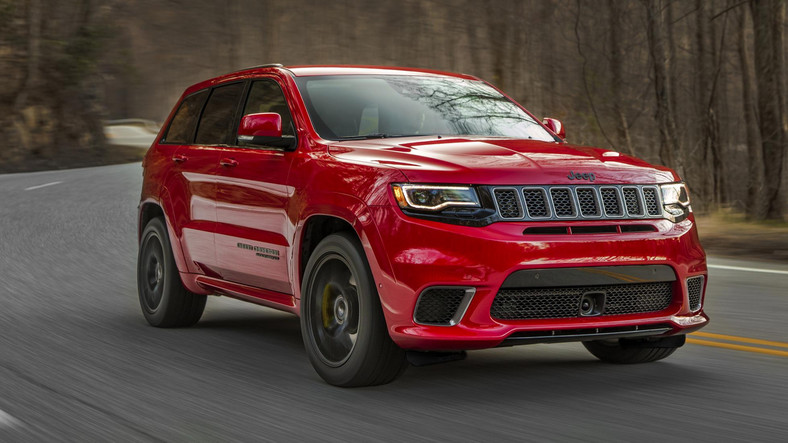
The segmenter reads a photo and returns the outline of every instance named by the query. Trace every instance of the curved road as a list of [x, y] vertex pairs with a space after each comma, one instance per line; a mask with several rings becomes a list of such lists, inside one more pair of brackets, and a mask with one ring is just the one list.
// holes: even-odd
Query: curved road
[[419, 368], [411, 367], [399, 381], [381, 387], [347, 390], [325, 385], [310, 367], [302, 346], [296, 317], [224, 298], [210, 298], [202, 321], [191, 329], [165, 330], [148, 327], [139, 310], [135, 290], [136, 207], [141, 181], [141, 167], [137, 164], [26, 174], [0, 175], [0, 394], [0, 441], [375, 441], [527, 441], [652, 441], [669, 439], [683, 441], [788, 441], [788, 265], [711, 258], [708, 310], [713, 323], [667, 360], [647, 365], [615, 366], [598, 362], [578, 344], [538, 345], [471, 352], [465, 361]]

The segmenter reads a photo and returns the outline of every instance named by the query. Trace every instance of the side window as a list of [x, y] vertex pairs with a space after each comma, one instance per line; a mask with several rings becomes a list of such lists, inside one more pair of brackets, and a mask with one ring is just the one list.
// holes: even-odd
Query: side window
[[204, 110], [199, 122], [195, 143], [207, 145], [218, 144], [227, 144], [232, 142], [231, 134], [233, 127], [234, 119], [238, 104], [244, 87], [243, 83], [235, 83], [228, 85], [214, 88]]
[[244, 110], [243, 115], [258, 113], [271, 112], [279, 113], [282, 118], [282, 131], [284, 136], [295, 136], [295, 130], [290, 112], [284, 95], [278, 84], [272, 80], [261, 80], [253, 82]]
[[164, 137], [162, 142], [174, 144], [189, 144], [192, 142], [200, 113], [208, 95], [208, 90], [204, 90], [186, 97], [176, 112]]

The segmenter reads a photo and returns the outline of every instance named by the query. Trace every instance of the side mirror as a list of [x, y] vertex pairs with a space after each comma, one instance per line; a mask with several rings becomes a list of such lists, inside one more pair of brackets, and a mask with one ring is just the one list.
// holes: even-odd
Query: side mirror
[[276, 113], [257, 113], [245, 115], [240, 122], [237, 136], [239, 144], [246, 145], [260, 145], [287, 148], [291, 148], [295, 146], [295, 138], [291, 136], [282, 136], [282, 119], [280, 114]]
[[555, 134], [562, 139], [566, 139], [566, 135], [565, 130], [563, 124], [559, 120], [552, 118], [544, 118], [542, 123]]

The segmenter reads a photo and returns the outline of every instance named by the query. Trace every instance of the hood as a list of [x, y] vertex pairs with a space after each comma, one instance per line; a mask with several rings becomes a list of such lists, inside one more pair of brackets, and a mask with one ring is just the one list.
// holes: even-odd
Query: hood
[[347, 141], [337, 142], [329, 147], [330, 154], [343, 161], [357, 162], [397, 168], [412, 182], [468, 184], [509, 185], [537, 184], [541, 185], [564, 184], [652, 184], [679, 181], [678, 177], [668, 168], [652, 165], [639, 159], [610, 150], [520, 139], [480, 137], [449, 137], [439, 138], [433, 136]]

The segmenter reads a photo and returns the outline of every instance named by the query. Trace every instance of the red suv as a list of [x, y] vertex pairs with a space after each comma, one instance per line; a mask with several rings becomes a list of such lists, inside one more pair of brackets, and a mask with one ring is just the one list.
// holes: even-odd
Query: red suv
[[143, 313], [150, 324], [160, 327], [190, 326], [199, 321], [208, 295], [225, 295], [300, 315], [303, 339], [311, 364], [326, 382], [344, 387], [386, 383], [397, 377], [408, 365], [455, 359], [467, 350], [520, 344], [580, 341], [595, 357], [620, 364], [660, 360], [684, 344], [685, 335], [709, 322], [702, 310], [707, 271], [686, 188], [675, 172], [614, 151], [568, 145], [558, 120], [540, 121], [496, 88], [473, 76], [422, 70], [375, 67], [263, 65], [215, 78], [187, 88], [145, 158], [139, 224], [138, 289]]

